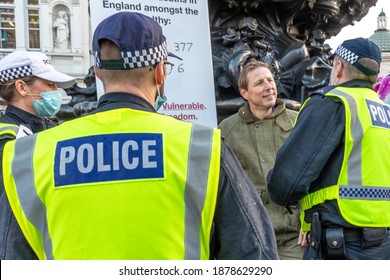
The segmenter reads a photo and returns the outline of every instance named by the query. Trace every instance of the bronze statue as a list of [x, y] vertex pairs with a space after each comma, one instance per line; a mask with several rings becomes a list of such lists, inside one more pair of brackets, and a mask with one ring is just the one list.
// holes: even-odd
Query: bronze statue
[[275, 74], [279, 96], [287, 101], [289, 107], [296, 109], [308, 96], [312, 92], [328, 84], [331, 66], [328, 58], [331, 54], [331, 48], [323, 41], [338, 34], [342, 28], [362, 19], [368, 12], [369, 8], [375, 5], [378, 0], [251, 0], [246, 1], [232, 0], [209, 0], [210, 25], [217, 107], [218, 121], [236, 112], [244, 103], [237, 89], [237, 81], [242, 65], [252, 59], [261, 60], [269, 64]]
[[70, 88], [65, 90], [68, 96], [71, 96], [71, 100], [66, 104], [62, 104], [60, 110], [57, 114], [56, 117], [59, 122], [72, 119], [83, 115], [89, 112], [94, 110], [97, 106], [97, 100], [96, 79], [93, 68], [93, 65], [89, 69], [88, 74], [84, 77], [83, 81], [86, 87], [81, 87], [76, 83]]

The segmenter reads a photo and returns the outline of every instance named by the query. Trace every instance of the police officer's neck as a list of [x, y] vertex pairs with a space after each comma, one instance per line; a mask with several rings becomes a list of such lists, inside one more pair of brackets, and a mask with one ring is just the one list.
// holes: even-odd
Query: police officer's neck
[[156, 91], [155, 86], [147, 86], [141, 87], [133, 84], [129, 84], [123, 83], [125, 84], [119, 85], [105, 86], [105, 93], [107, 94], [115, 92], [120, 92], [132, 94], [140, 97], [145, 100], [153, 106], [155, 101], [156, 95]]
[[34, 109], [32, 105], [32, 101], [31, 96], [25, 96], [21, 98], [14, 98], [11, 102], [10, 100], [9, 104], [14, 106], [31, 114], [35, 115], [35, 113]]

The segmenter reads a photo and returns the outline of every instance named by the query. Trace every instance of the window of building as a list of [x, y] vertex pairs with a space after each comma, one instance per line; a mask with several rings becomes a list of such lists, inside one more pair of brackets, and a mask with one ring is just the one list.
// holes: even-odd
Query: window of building
[[15, 9], [14, 0], [0, 0], [0, 37], [1, 35], [0, 42], [0, 48], [7, 49], [16, 49], [16, 32], [15, 13]]
[[40, 49], [40, 41], [39, 20], [39, 0], [26, 0], [27, 2], [27, 20], [28, 28], [27, 32], [28, 38], [28, 48], [33, 49]]

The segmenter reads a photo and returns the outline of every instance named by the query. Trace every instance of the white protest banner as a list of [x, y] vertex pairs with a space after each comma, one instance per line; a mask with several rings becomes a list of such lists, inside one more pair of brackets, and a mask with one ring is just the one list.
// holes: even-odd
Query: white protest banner
[[[208, 2], [203, 0], [129, 0], [119, 1], [95, 0], [90, 2], [92, 32], [103, 19], [115, 13], [127, 11], [142, 13], [153, 18], [161, 25], [168, 44], [168, 50], [183, 59], [183, 60], [168, 57], [169, 62], [175, 64], [171, 74], [166, 78], [165, 93], [168, 101], [160, 108], [159, 113], [173, 116], [186, 121], [216, 127], [217, 123], [211, 48], [209, 24]], [[98, 96], [102, 95], [98, 86]]]

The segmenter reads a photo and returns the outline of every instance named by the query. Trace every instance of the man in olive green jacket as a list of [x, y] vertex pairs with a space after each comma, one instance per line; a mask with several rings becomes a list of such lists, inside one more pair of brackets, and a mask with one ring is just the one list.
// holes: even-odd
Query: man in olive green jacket
[[304, 250], [298, 243], [298, 236], [300, 227], [299, 218], [299, 208], [293, 209], [293, 214], [288, 213], [286, 208], [278, 205], [271, 201], [268, 195], [266, 183], [266, 177], [269, 171], [273, 168], [277, 151], [282, 145], [292, 129], [298, 112], [286, 108], [284, 102], [277, 98], [277, 91], [273, 75], [268, 65], [262, 62], [257, 61], [247, 63], [241, 72], [238, 82], [241, 94], [246, 101], [245, 105], [235, 114], [223, 120], [219, 125], [225, 140], [233, 150], [256, 188], [271, 218], [276, 237], [280, 259], [302, 259]]

